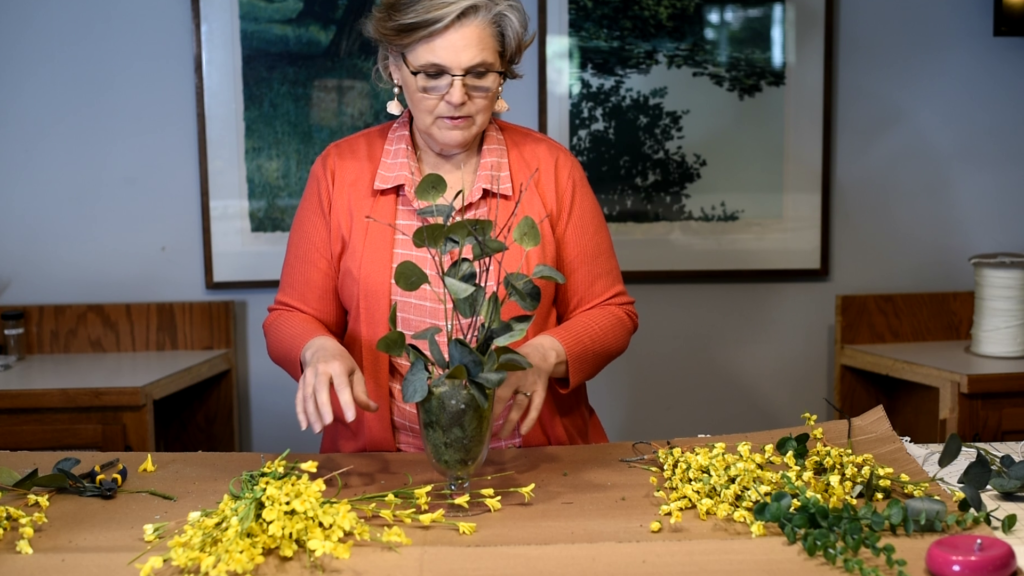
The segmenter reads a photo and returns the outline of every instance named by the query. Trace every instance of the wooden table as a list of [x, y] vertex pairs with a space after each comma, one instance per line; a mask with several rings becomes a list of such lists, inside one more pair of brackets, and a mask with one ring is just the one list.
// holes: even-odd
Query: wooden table
[[[843, 346], [836, 361], [841, 370], [855, 369], [872, 374], [872, 386], [888, 388], [890, 396], [897, 396], [911, 383], [934, 388], [938, 393], [937, 407], [923, 401], [915, 406], [910, 399], [904, 410], [918, 410], [921, 417], [929, 417], [937, 424], [934, 434], [918, 432], [916, 437], [909, 433], [915, 442], [935, 442], [944, 440], [949, 433], [955, 431], [968, 441], [1007, 441], [1024, 439], [1024, 360], [981, 357], [969, 352], [970, 340], [851, 345]], [[890, 406], [889, 412], [898, 411], [898, 407]]]
[[175, 350], [163, 351], [35, 355], [15, 363], [12, 369], [0, 373], [0, 449], [97, 449], [105, 451], [146, 451], [183, 450], [233, 451], [238, 449], [237, 412], [232, 355], [230, 350]]
[[[491, 453], [480, 474], [511, 471], [516, 473], [477, 485], [499, 488], [536, 484], [534, 500], [525, 505], [518, 494], [505, 494], [500, 512], [471, 517], [479, 525], [476, 535], [460, 536], [444, 526], [409, 526], [406, 531], [414, 543], [396, 553], [374, 545], [356, 545], [349, 561], [326, 560], [326, 573], [451, 575], [456, 574], [516, 575], [531, 574], [683, 574], [834, 575], [844, 573], [819, 558], [811, 559], [798, 547], [789, 545], [779, 532], [753, 540], [746, 525], [714, 519], [702, 523], [692, 510], [685, 512], [683, 522], [652, 535], [648, 524], [659, 517], [649, 472], [628, 467], [618, 459], [634, 454], [629, 443], [603, 445], [499, 450]], [[141, 454], [119, 454], [132, 471], [126, 488], [152, 488], [178, 495], [178, 501], [171, 502], [140, 494], [122, 494], [112, 501], [55, 495], [48, 513], [50, 520], [33, 540], [34, 556], [13, 554], [14, 540], [9, 534], [0, 544], [0, 572], [15, 574], [73, 573], [77, 576], [138, 574], [127, 563], [144, 549], [142, 525], [185, 518], [190, 511], [213, 506], [223, 496], [232, 477], [261, 465], [260, 454], [154, 454], [158, 469], [154, 474], [135, 474]], [[332, 454], [319, 456], [321, 474], [348, 466], [342, 497], [407, 485], [407, 472], [416, 484], [441, 481], [422, 454]], [[880, 461], [920, 479], [924, 473], [890, 428], [883, 410], [877, 409], [853, 420], [852, 437], [856, 451], [871, 453]], [[926, 534], [909, 537], [886, 537], [908, 561], [908, 574], [924, 576], [924, 552], [937, 535]], [[47, 471], [64, 453], [0, 453], [0, 465], [24, 471], [37, 467]], [[759, 445], [808, 428], [802, 427], [761, 433], [672, 441], [681, 445], [721, 441], [731, 443], [747, 440]], [[317, 573], [301, 558], [284, 562], [272, 554], [256, 575]], [[848, 431], [845, 420], [823, 423], [826, 437], [843, 442]], [[108, 460], [110, 454], [83, 454], [86, 464]], [[166, 568], [157, 574], [178, 574]], [[976, 533], [992, 534], [986, 527]]]

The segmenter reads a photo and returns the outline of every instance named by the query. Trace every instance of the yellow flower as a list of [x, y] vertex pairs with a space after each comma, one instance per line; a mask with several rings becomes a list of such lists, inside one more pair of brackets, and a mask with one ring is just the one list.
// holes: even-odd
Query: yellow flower
[[487, 498], [483, 501], [490, 509], [492, 513], [502, 508], [500, 502], [501, 496], [497, 496], [493, 498]]
[[662, 528], [662, 523], [659, 521], [652, 521], [650, 524], [650, 530], [652, 533], [656, 533], [660, 531]]
[[26, 540], [31, 539], [34, 535], [34, 529], [30, 526], [27, 525], [20, 528], [19, 531], [20, 535]]
[[964, 499], [966, 495], [962, 492], [958, 490], [953, 490], [952, 493], [952, 497], [954, 502], [957, 503]]
[[657, 486], [659, 482], [658, 478], [655, 476], [651, 476], [650, 479], [650, 483], [655, 486]]
[[524, 495], [526, 502], [529, 502], [530, 498], [534, 496], [532, 491], [535, 487], [535, 483], [531, 483], [531, 484], [527, 486], [522, 488], [518, 488], [514, 489], [516, 491]]
[[911, 478], [907, 475], [903, 473], [902, 472], [899, 476], [899, 480], [905, 482], [909, 481], [910, 479]]
[[824, 435], [823, 434], [823, 429], [821, 428], [816, 428], [818, 429], [814, 429], [811, 433], [811, 437], [817, 439], [823, 439]]
[[164, 558], [161, 556], [153, 556], [148, 559], [144, 565], [136, 564], [135, 567], [140, 569], [140, 576], [151, 576], [154, 570], [162, 568], [164, 564]]
[[50, 504], [48, 500], [48, 494], [37, 495], [33, 494], [29, 494], [27, 497], [27, 503], [29, 506], [36, 505], [40, 507], [44, 511], [48, 508]]
[[485, 497], [494, 497], [494, 490], [491, 488], [480, 489], [479, 492], [480, 494]]
[[750, 525], [750, 530], [753, 538], [764, 536], [766, 535], [766, 531], [764, 526], [764, 522], [760, 521], [756, 521]]
[[388, 503], [395, 503], [399, 502], [399, 499], [395, 497], [393, 493], [388, 493], [384, 501]]
[[476, 523], [461, 522], [457, 523], [458, 530], [460, 535], [472, 535], [476, 530]]
[[300, 469], [306, 472], [313, 473], [317, 473], [318, 462], [313, 460], [309, 460], [299, 465]]
[[455, 498], [452, 502], [453, 504], [461, 506], [465, 508], [469, 507], [468, 503], [470, 499], [470, 494], [463, 494], [461, 497]]
[[16, 551], [22, 554], [28, 555], [33, 554], [33, 550], [27, 539], [21, 539], [17, 541], [16, 547]]
[[394, 516], [391, 510], [381, 510], [376, 513], [381, 517], [386, 519], [390, 522], [394, 522]]
[[138, 467], [138, 472], [155, 472], [157, 467], [152, 461], [152, 457], [149, 453], [146, 460]]
[[805, 421], [805, 425], [812, 426], [816, 423], [817, 415], [813, 415], [808, 412], [804, 412], [801, 416]]

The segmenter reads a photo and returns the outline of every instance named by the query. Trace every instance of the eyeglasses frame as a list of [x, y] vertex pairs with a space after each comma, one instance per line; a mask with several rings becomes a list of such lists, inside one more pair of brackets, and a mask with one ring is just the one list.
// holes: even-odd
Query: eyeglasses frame
[[[424, 73], [424, 70], [414, 70], [407, 61], [405, 53], [401, 51], [400, 56], [403, 63], [406, 68], [415, 78], [417, 87], [419, 93], [425, 96], [436, 97], [444, 97], [454, 85], [455, 78], [464, 78], [469, 75], [482, 72], [489, 73], [495, 73], [499, 75], [501, 79], [497, 88], [486, 94], [479, 94], [479, 96], [488, 96], [497, 92], [507, 79], [507, 73], [502, 70], [480, 70], [459, 74], [453, 74], [449, 72], [444, 72], [451, 77], [452, 81], [448, 88], [444, 93], [438, 94], [430, 94], [422, 91], [419, 85], [419, 81], [418, 76]], [[478, 96], [476, 95], [466, 90], [466, 94], [470, 96]], [[465, 91], [465, 81], [463, 80], [463, 87]]]

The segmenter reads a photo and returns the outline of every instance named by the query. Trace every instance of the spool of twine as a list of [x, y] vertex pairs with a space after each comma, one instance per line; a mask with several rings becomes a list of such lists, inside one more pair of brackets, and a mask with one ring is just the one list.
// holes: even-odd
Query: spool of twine
[[999, 253], [978, 255], [969, 259], [975, 270], [975, 304], [970, 351], [978, 355], [1007, 358], [1024, 357], [1024, 254]]

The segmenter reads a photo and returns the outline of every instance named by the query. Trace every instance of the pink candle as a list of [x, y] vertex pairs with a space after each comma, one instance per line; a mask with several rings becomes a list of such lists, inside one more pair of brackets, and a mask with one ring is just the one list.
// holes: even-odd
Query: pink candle
[[933, 576], [1007, 576], [1015, 572], [1017, 565], [1014, 552], [1010, 545], [994, 537], [965, 534], [942, 537], [931, 544], [926, 554], [926, 567]]

